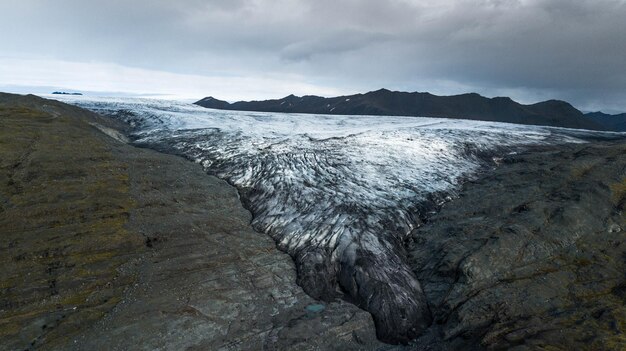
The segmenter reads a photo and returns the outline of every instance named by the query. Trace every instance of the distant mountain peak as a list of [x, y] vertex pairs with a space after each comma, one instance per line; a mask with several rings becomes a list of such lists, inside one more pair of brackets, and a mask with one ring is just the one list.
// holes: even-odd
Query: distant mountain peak
[[609, 114], [598, 111], [585, 114], [585, 116], [597, 123], [601, 125], [604, 129], [616, 131], [621, 132], [626, 132], [626, 113], [616, 114]]
[[205, 107], [209, 108], [222, 109], [228, 109], [229, 105], [231, 104], [226, 101], [220, 100], [215, 98], [211, 96], [208, 96], [196, 102], [195, 104]]

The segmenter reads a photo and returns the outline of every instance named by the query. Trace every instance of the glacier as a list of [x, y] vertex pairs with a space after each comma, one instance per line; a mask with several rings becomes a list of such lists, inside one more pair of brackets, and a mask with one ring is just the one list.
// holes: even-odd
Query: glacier
[[442, 204], [454, 197], [461, 184], [497, 164], [501, 158], [532, 146], [565, 143], [579, 143], [598, 133], [570, 129], [451, 119], [410, 117], [313, 115], [211, 110], [185, 102], [133, 98], [61, 97], [52, 97], [120, 120], [131, 126], [133, 144], [184, 156], [202, 165], [206, 172], [226, 180], [238, 189], [244, 204], [253, 214], [252, 224], [255, 229], [272, 237], [280, 249], [292, 256], [296, 265], [299, 285], [311, 296], [326, 301], [343, 298], [370, 312], [373, 316], [380, 340], [396, 343], [411, 340], [432, 323], [429, 308], [419, 283], [406, 260], [405, 248], [411, 232]]

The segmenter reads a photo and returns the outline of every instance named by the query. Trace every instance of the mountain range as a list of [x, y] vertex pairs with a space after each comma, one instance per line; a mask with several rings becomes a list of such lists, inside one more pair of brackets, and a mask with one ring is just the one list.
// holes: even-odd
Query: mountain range
[[585, 114], [586, 117], [591, 118], [595, 122], [603, 127], [603, 129], [613, 131], [626, 132], [626, 113], [619, 114], [613, 115], [600, 112], [594, 112]]
[[518, 103], [508, 97], [500, 97], [488, 98], [475, 93], [447, 96], [439, 96], [424, 92], [403, 92], [381, 89], [363, 94], [359, 94], [327, 98], [309, 95], [300, 97], [292, 95], [279, 99], [256, 101], [240, 101], [232, 103], [212, 97], [204, 98], [194, 103], [204, 107], [215, 109], [268, 112], [327, 114], [348, 115], [378, 115], [453, 118], [514, 123], [597, 130], [626, 131], [626, 114], [610, 115], [599, 112], [585, 114], [565, 101], [551, 100], [527, 105]]

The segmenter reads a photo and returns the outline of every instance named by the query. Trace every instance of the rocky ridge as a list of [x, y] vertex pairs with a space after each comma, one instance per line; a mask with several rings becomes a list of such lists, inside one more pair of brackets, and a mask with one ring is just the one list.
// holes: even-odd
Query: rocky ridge
[[459, 198], [449, 203], [424, 226], [414, 231], [412, 248], [409, 253], [411, 263], [427, 297], [434, 319], [432, 334], [417, 341], [418, 346], [431, 345], [432, 349], [468, 349], [474, 347], [515, 350], [626, 350], [626, 184], [626, 143], [621, 142], [574, 145], [535, 150], [503, 159], [500, 167], [487, 176], [466, 184]]
[[306, 350], [329, 349], [375, 349], [386, 347], [376, 340], [373, 323], [369, 314], [346, 302], [322, 303], [311, 298], [297, 285], [295, 267], [289, 256], [278, 251], [270, 238], [251, 229], [249, 212], [243, 209], [235, 190], [223, 181], [206, 175], [200, 167], [181, 158], [123, 144], [123, 136], [113, 128], [125, 128], [91, 112], [55, 101], [35, 97], [0, 94], [0, 149], [2, 157], [0, 191], [0, 245], [2, 266], [0, 273], [0, 344], [2, 349], [107, 350], [147, 349], [289, 349]]
[[251, 111], [324, 114], [349, 115], [376, 115], [433, 117], [505, 122], [512, 123], [598, 130], [615, 130], [586, 116], [567, 102], [556, 100], [551, 100], [528, 105], [518, 103], [507, 97], [487, 98], [475, 93], [447, 96], [439, 96], [428, 93], [390, 91], [385, 88], [367, 93], [326, 98], [317, 96], [296, 96], [292, 95], [279, 99], [260, 101], [240, 101], [231, 103], [211, 97], [207, 97], [196, 102], [200, 106], [217, 109]]

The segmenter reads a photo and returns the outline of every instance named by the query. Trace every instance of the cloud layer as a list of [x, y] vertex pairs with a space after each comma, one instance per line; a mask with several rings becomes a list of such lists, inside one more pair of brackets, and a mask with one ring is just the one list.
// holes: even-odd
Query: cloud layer
[[[214, 86], [199, 84], [197, 94], [222, 96], [226, 98], [259, 98], [285, 92], [285, 88], [298, 84], [297, 93], [350, 93], [386, 87], [391, 89], [430, 91], [442, 94], [476, 91], [490, 96], [509, 95], [526, 102], [547, 98], [566, 99], [585, 109], [626, 109], [626, 0], [427, 0], [423, 1], [325, 0], [308, 1], [278, 0], [154, 1], [7, 0], [0, 3], [1, 58], [74, 62], [122, 66], [181, 75], [193, 80], [219, 79], [226, 82], [232, 77], [233, 91], [240, 84], [245, 93], [201, 91]], [[246, 80], [265, 82], [268, 86], [251, 88]], [[252, 96], [259, 90], [268, 92], [262, 96]], [[117, 88], [124, 90], [125, 84], [119, 83]], [[0, 83], [8, 84], [1, 74]], [[47, 85], [60, 85], [51, 81]]]

